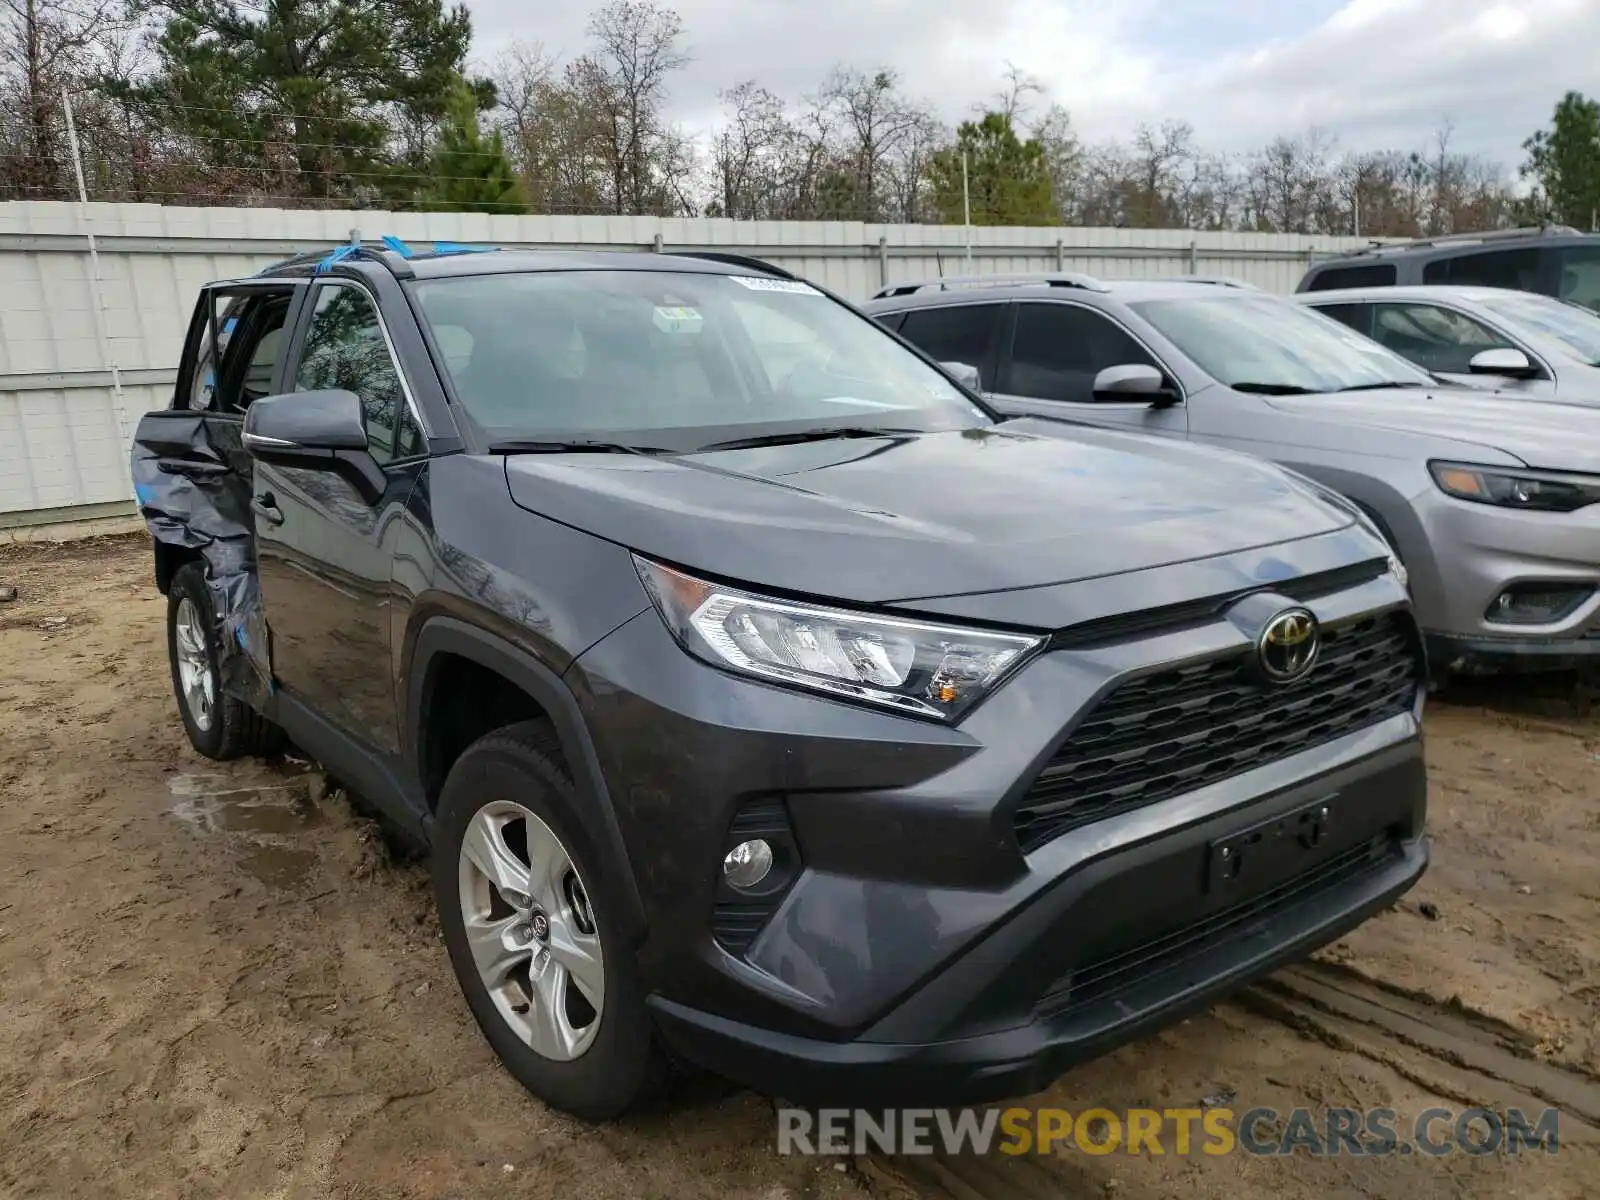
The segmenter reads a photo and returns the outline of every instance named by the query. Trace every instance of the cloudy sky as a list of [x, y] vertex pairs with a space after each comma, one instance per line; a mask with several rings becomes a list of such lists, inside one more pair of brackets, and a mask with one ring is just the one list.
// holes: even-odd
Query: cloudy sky
[[[673, 112], [692, 131], [715, 126], [718, 91], [749, 78], [791, 99], [810, 91], [833, 63], [895, 68], [911, 94], [925, 98], [947, 119], [960, 119], [1000, 89], [1007, 60], [1046, 83], [1088, 141], [1124, 136], [1141, 120], [1186, 119], [1211, 149], [1245, 150], [1316, 124], [1349, 149], [1422, 145], [1445, 119], [1454, 121], [1454, 145], [1517, 166], [1522, 139], [1545, 122], [1563, 90], [1600, 91], [1600, 0], [676, 0], [693, 62], [673, 83]], [[581, 52], [590, 2], [549, 5], [538, 0], [466, 0], [474, 16], [480, 57], [489, 57], [512, 40], [537, 42], [559, 57]]]

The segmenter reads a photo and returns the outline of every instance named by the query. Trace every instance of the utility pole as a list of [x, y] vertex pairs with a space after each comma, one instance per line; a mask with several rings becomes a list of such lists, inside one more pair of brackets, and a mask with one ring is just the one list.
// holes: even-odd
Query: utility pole
[[968, 160], [968, 153], [963, 151], [961, 155], [963, 187], [963, 205], [965, 236], [965, 271], [969, 276], [973, 273], [972, 262], [972, 231], [970, 205], [970, 194]]

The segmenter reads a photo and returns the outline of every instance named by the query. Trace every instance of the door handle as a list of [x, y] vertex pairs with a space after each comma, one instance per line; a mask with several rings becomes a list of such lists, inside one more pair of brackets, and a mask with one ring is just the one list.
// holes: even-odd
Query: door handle
[[251, 508], [260, 517], [272, 525], [280, 525], [286, 520], [281, 510], [277, 507], [274, 495], [268, 492], [254, 496], [251, 502]]

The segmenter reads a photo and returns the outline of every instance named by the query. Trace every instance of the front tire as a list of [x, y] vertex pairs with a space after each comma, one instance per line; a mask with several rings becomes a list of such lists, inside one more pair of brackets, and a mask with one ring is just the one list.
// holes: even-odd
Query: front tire
[[533, 1096], [589, 1122], [613, 1120], [654, 1094], [665, 1075], [664, 1059], [655, 1045], [632, 947], [619, 928], [615, 884], [576, 815], [579, 802], [556, 738], [546, 722], [526, 722], [489, 734], [468, 748], [455, 763], [441, 791], [432, 857], [432, 874], [445, 944], [462, 990], [481, 1031], [508, 1070]]
[[168, 589], [167, 631], [171, 677], [179, 711], [192, 746], [207, 759], [225, 761], [253, 754], [270, 754], [282, 743], [278, 728], [241, 701], [222, 692], [218, 661], [218, 625], [203, 564], [190, 562], [175, 572]]

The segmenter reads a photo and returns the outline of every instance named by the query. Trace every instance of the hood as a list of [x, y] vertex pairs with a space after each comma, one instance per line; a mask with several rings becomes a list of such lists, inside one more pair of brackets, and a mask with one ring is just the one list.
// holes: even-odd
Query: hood
[[1071, 582], [1220, 556], [1319, 535], [1349, 525], [1352, 518], [1263, 461], [1167, 440], [1047, 422], [1022, 421], [974, 430], [806, 443], [670, 457], [583, 454], [507, 456], [506, 471], [512, 499], [525, 509], [690, 570], [761, 588], [863, 603], [880, 603]]
[[1470, 443], [1511, 454], [1529, 467], [1582, 472], [1600, 472], [1600, 411], [1589, 405], [1563, 403], [1558, 399], [1514, 399], [1463, 387], [1432, 388], [1272, 397], [1269, 402], [1273, 408], [1342, 425], [1416, 434], [1459, 443]]

